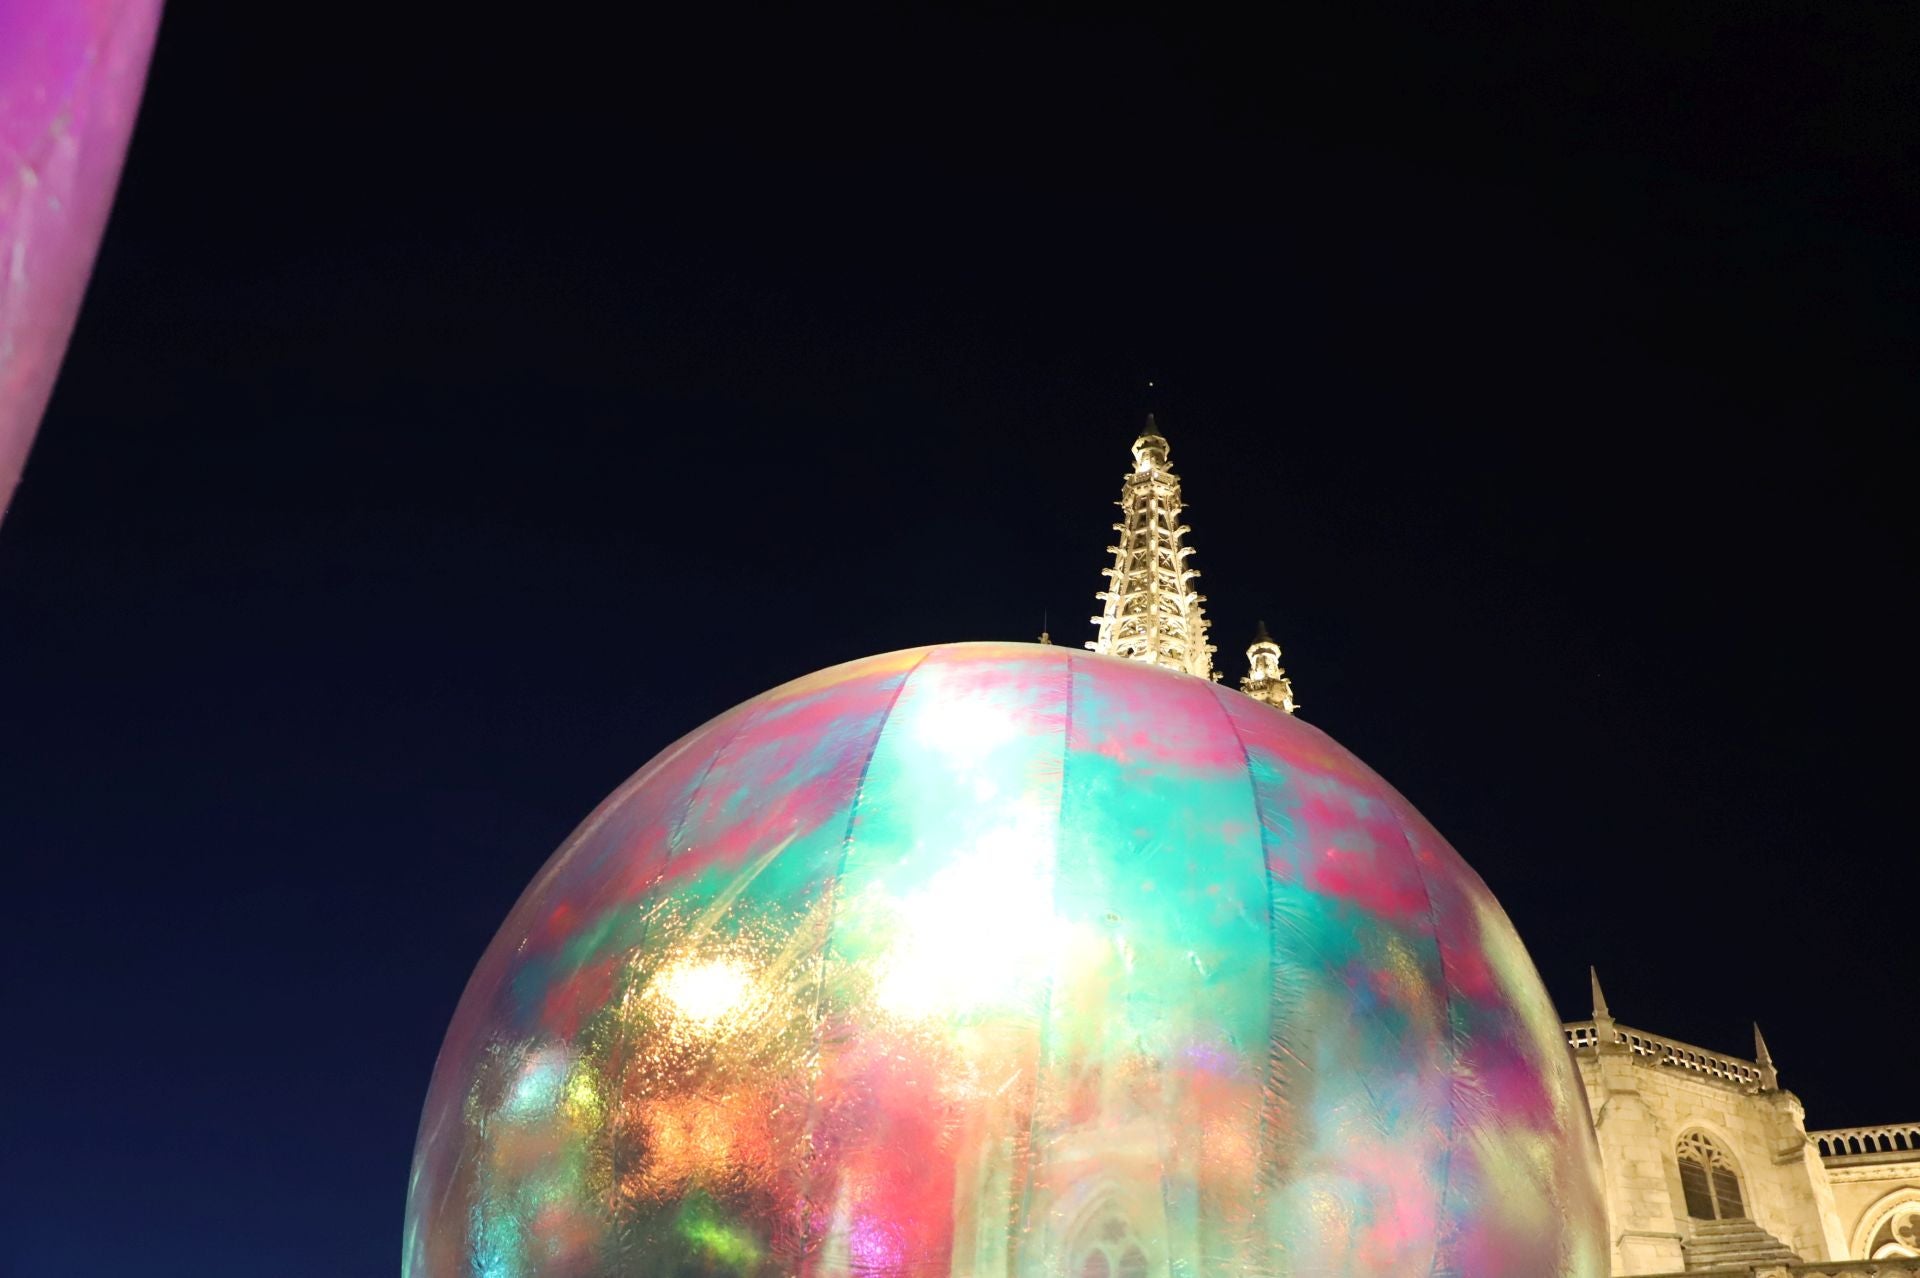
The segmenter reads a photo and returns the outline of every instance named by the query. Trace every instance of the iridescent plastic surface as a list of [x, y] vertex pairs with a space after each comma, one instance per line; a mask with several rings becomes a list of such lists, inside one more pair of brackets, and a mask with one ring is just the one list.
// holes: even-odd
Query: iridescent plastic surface
[[1515, 932], [1483, 884], [1401, 796], [1318, 730], [1217, 684], [1133, 662], [1041, 645], [966, 644], [883, 655], [817, 673], [737, 707], [666, 750], [606, 801], [543, 868], [476, 969], [442, 1050], [421, 1125], [407, 1214], [404, 1268], [416, 1278], [623, 1274], [1214, 1276], [1597, 1278], [1606, 1273], [1605, 1231], [1589, 1117], [1553, 1010]]
[[158, 0], [0, 0], [0, 513], [4, 513], [57, 373], [100, 239], [141, 94], [161, 7]]

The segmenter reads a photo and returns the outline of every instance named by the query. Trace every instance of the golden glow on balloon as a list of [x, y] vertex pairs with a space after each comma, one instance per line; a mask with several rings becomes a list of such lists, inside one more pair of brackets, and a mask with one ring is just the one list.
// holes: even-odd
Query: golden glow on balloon
[[698, 1029], [710, 1031], [748, 1004], [752, 994], [753, 974], [744, 964], [729, 958], [718, 958], [705, 961], [679, 963], [661, 973], [652, 984], [652, 990]]

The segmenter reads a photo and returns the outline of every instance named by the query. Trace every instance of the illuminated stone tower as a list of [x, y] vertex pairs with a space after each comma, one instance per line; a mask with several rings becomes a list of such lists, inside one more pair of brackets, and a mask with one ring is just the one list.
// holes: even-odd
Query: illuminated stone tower
[[1098, 625], [1097, 637], [1085, 645], [1094, 651], [1172, 668], [1200, 677], [1216, 679], [1203, 608], [1205, 597], [1194, 590], [1198, 572], [1186, 565], [1193, 548], [1181, 543], [1190, 529], [1180, 522], [1182, 507], [1180, 483], [1170, 466], [1168, 445], [1149, 414], [1145, 429], [1131, 447], [1135, 466], [1123, 483], [1122, 521], [1113, 525], [1120, 538], [1111, 549], [1115, 564], [1103, 570], [1110, 587], [1095, 596], [1103, 602], [1103, 615], [1090, 619]]
[[1258, 625], [1255, 640], [1247, 650], [1249, 673], [1241, 679], [1239, 686], [1243, 693], [1291, 714], [1295, 712], [1296, 703], [1291, 682], [1280, 663], [1281, 649], [1268, 632], [1262, 620]]

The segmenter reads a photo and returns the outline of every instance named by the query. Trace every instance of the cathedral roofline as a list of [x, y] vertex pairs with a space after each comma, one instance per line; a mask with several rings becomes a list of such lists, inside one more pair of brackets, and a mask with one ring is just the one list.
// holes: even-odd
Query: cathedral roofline
[[[1187, 562], [1195, 551], [1183, 540], [1192, 530], [1181, 521], [1183, 502], [1180, 481], [1171, 464], [1169, 444], [1150, 411], [1132, 446], [1134, 468], [1123, 480], [1120, 521], [1112, 525], [1119, 541], [1108, 549], [1114, 561], [1101, 571], [1109, 586], [1095, 595], [1102, 605], [1101, 615], [1090, 619], [1097, 626], [1096, 637], [1085, 645], [1094, 652], [1152, 663], [1219, 682], [1221, 675], [1211, 659], [1217, 648], [1208, 641], [1209, 623], [1203, 606], [1207, 597], [1194, 588], [1199, 575]], [[1291, 682], [1280, 663], [1281, 650], [1262, 619], [1247, 653], [1249, 674], [1238, 682], [1241, 692], [1291, 714], [1297, 709]]]

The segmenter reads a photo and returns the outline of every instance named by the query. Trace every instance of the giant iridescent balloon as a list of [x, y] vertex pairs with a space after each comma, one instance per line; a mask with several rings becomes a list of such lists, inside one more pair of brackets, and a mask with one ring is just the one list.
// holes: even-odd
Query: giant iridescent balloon
[[823, 671], [747, 702], [669, 747], [603, 804], [539, 873], [478, 966], [443, 1046], [422, 1120], [406, 1219], [405, 1270], [415, 1278], [581, 1275], [1032, 1275], [1037, 1277], [1601, 1278], [1608, 1263], [1590, 1120], [1553, 1010], [1514, 930], [1484, 885], [1405, 800], [1320, 731], [1215, 683], [1144, 665], [1047, 646], [966, 643], [880, 656]]

